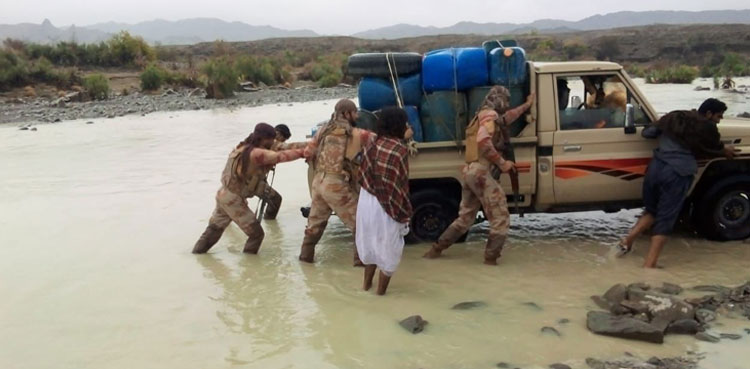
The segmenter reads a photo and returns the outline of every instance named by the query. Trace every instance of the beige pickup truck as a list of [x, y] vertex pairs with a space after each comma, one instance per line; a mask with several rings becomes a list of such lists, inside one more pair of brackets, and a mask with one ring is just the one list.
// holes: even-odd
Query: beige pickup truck
[[[563, 62], [545, 63], [527, 62], [529, 77], [524, 90], [536, 93], [537, 99], [524, 120], [514, 123], [512, 140], [519, 174], [519, 192], [516, 200], [511, 189], [511, 182], [507, 174], [501, 175], [501, 182], [507, 194], [511, 213], [516, 210], [513, 203], [517, 200], [521, 211], [527, 213], [554, 213], [599, 210], [609, 212], [641, 207], [643, 177], [658, 141], [641, 137], [642, 128], [657, 120], [658, 115], [620, 64], [608, 62]], [[717, 159], [699, 162], [699, 171], [683, 212], [683, 220], [688, 227], [711, 239], [730, 240], [750, 238], [750, 119], [724, 119], [719, 126], [723, 141], [743, 150], [736, 160]], [[408, 241], [425, 242], [435, 240], [457, 215], [461, 189], [461, 169], [464, 164], [463, 142], [459, 141], [418, 143], [418, 154], [410, 159], [411, 197], [414, 210]], [[590, 104], [597, 91], [609, 94], [619, 91], [620, 99], [609, 104]]]

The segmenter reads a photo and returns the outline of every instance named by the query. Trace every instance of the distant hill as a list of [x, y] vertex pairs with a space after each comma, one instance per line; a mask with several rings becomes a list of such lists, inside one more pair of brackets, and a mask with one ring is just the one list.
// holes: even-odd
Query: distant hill
[[80, 43], [89, 43], [102, 41], [123, 30], [127, 31], [134, 35], [140, 36], [152, 43], [158, 42], [167, 45], [192, 44], [203, 42], [214, 41], [219, 39], [232, 42], [239, 41], [251, 41], [271, 38], [292, 37], [313, 37], [318, 36], [315, 32], [308, 30], [284, 30], [268, 26], [254, 26], [239, 22], [226, 22], [218, 19], [206, 18], [197, 18], [174, 21], [156, 20], [134, 24], [110, 22], [83, 27], [74, 26], [62, 28], [55, 27], [50, 21], [45, 19], [42, 24], [25, 23], [13, 25], [0, 25], [0, 39], [10, 38], [39, 43], [52, 43], [75, 40]]
[[228, 22], [213, 18], [195, 18], [175, 21], [157, 20], [138, 23], [133, 25], [129, 24], [111, 22], [91, 25], [85, 28], [111, 33], [116, 33], [124, 29], [134, 35], [140, 36], [150, 42], [159, 42], [165, 44], [193, 44], [199, 42], [212, 41], [221, 39], [229, 42], [240, 41], [251, 41], [271, 38], [290, 37], [313, 37], [318, 36], [315, 32], [308, 30], [284, 30], [269, 26], [255, 26], [240, 22]]
[[467, 34], [490, 35], [526, 33], [532, 31], [537, 31], [541, 33], [557, 33], [641, 26], [660, 24], [750, 24], [750, 9], [748, 10], [725, 10], [692, 12], [686, 11], [654, 11], [636, 12], [626, 11], [588, 17], [579, 21], [569, 21], [550, 19], [538, 20], [527, 24], [505, 23], [486, 23], [460, 22], [450, 27], [425, 27], [406, 24], [402, 24], [356, 33], [353, 37], [372, 39], [390, 39], [447, 34]]
[[88, 43], [101, 41], [110, 38], [109, 34], [105, 32], [73, 26], [62, 28], [55, 27], [49, 20], [45, 19], [42, 24], [25, 23], [13, 25], [0, 25], [0, 39], [12, 38], [37, 43], [54, 43], [62, 41], [74, 41], [82, 43]]

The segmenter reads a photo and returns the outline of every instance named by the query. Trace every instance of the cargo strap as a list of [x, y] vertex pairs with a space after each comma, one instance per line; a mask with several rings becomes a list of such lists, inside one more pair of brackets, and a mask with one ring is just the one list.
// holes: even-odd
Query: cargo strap
[[[398, 73], [397, 68], [393, 54], [389, 52], [390, 53], [386, 53], [386, 60], [388, 65], [390, 76], [397, 102], [398, 107], [402, 109], [404, 108], [403, 98], [400, 89], [400, 83], [398, 83]], [[408, 149], [411, 156], [415, 156], [418, 152], [415, 141], [414, 142], [413, 138], [408, 140], [407, 145]]]

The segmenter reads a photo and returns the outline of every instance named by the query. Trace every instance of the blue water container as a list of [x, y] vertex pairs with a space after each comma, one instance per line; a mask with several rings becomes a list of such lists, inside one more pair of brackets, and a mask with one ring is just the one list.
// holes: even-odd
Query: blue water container
[[[361, 80], [358, 89], [359, 108], [370, 111], [375, 111], [387, 106], [397, 106], [396, 94], [394, 93], [392, 80], [388, 79], [370, 77], [366, 77]], [[414, 74], [412, 75], [398, 78], [397, 84], [403, 100], [404, 105], [419, 105], [422, 97], [422, 89], [421, 74]]]
[[448, 91], [456, 89], [463, 91], [474, 87], [488, 84], [489, 76], [487, 65], [487, 56], [483, 48], [450, 48], [428, 52], [423, 60], [422, 72], [424, 89], [428, 92], [437, 91]]
[[360, 109], [358, 113], [358, 118], [356, 122], [356, 127], [368, 130], [374, 132], [376, 131], [377, 121], [377, 116], [373, 113], [369, 111]]
[[420, 114], [418, 108], [415, 106], [405, 106], [404, 109], [406, 112], [408, 117], [408, 121], [413, 131], [413, 137], [414, 141], [420, 142], [424, 141], [422, 124], [421, 123]]
[[457, 93], [450, 91], [438, 91], [428, 95], [424, 98], [420, 107], [420, 116], [422, 124], [424, 142], [455, 141], [464, 139], [466, 126], [468, 121], [467, 112], [466, 98], [464, 93]]
[[524, 49], [517, 47], [508, 47], [506, 48], [496, 48], [491, 51], [489, 57], [489, 76], [491, 84], [508, 86], [511, 85], [520, 85], [526, 82], [527, 75], [526, 62], [526, 57]]

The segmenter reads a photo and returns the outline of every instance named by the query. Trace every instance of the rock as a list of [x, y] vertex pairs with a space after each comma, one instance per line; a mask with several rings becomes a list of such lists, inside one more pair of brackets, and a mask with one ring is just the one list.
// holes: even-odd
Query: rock
[[647, 313], [642, 313], [634, 316], [632, 317], [635, 319], [648, 323], [650, 322], [650, 319]]
[[424, 328], [429, 322], [425, 320], [419, 315], [415, 315], [407, 318], [398, 323], [402, 326], [402, 327], [413, 334], [421, 333], [424, 329]]
[[673, 322], [669, 325], [666, 331], [666, 334], [675, 334], [690, 335], [694, 335], [700, 331], [700, 326], [698, 322], [694, 320], [690, 319], [684, 319]]
[[621, 305], [622, 306], [628, 309], [636, 314], [645, 314], [649, 313], [650, 309], [649, 305], [638, 301], [634, 301], [626, 300], [620, 303]]
[[477, 301], [471, 301], [467, 302], [463, 302], [455, 305], [450, 309], [455, 310], [467, 310], [484, 307], [487, 305], [485, 302]]
[[721, 333], [720, 336], [720, 338], [725, 339], [735, 340], [739, 340], [743, 337], [741, 335], [737, 334], [733, 334]]
[[663, 361], [660, 359], [656, 357], [652, 357], [645, 362], [647, 363], [658, 367], [663, 365]]
[[696, 307], [697, 308], [701, 307], [712, 302], [714, 296], [712, 295], [704, 295], [706, 296], [695, 298], [689, 298], [685, 300], [688, 303]]
[[28, 130], [32, 131], [37, 131], [37, 128], [35, 127], [33, 127]]
[[20, 126], [19, 130], [29, 130], [29, 127], [25, 126], [21, 127]]
[[609, 311], [612, 305], [606, 300], [601, 296], [595, 295], [591, 297], [592, 301], [600, 308]]
[[695, 310], [693, 306], [685, 302], [672, 297], [668, 295], [664, 295], [652, 292], [634, 290], [630, 290], [629, 295], [629, 300], [635, 303], [648, 305], [649, 309], [649, 315], [656, 319], [664, 320], [668, 323], [678, 320], [687, 319], [693, 319], [695, 316]]
[[92, 121], [87, 121], [86, 124], [94, 124], [94, 122]]
[[664, 332], [647, 323], [632, 318], [615, 316], [609, 313], [590, 311], [587, 316], [587, 328], [594, 333], [607, 336], [657, 343], [663, 343]]
[[618, 284], [611, 287], [603, 296], [604, 299], [614, 305], [619, 305], [622, 301], [626, 299], [628, 294], [628, 288], [623, 284]]
[[162, 96], [174, 95], [178, 93], [172, 89], [167, 89], [167, 90], [163, 92]]
[[566, 318], [564, 318], [559, 320], [558, 319], [558, 324], [566, 324], [570, 323], [570, 320]]
[[710, 91], [711, 89], [710, 87], [698, 86], [696, 87], [695, 87], [694, 91]]
[[562, 335], [558, 330], [552, 327], [546, 326], [542, 328], [541, 329], [541, 333], [545, 334], [552, 335], [559, 337], [563, 336]]
[[738, 114], [737, 117], [742, 118], [750, 118], [750, 112], [745, 112]]
[[652, 288], [651, 287], [649, 284], [643, 282], [639, 282], [637, 283], [633, 283], [629, 285], [628, 286], [628, 290], [635, 289], [637, 290], [648, 291]]
[[537, 304], [533, 302], [526, 302], [521, 305], [523, 305], [529, 307], [537, 311], [542, 311], [543, 309], [542, 307]]
[[731, 292], [731, 289], [727, 287], [718, 285], [699, 285], [701, 286], [696, 286], [691, 289], [695, 291], [705, 292], [718, 293], [718, 294], [727, 295]]
[[606, 369], [606, 367], [605, 363], [599, 360], [592, 358], [587, 358], [585, 361], [589, 368], [594, 369]]
[[571, 369], [571, 367], [567, 365], [563, 364], [556, 363], [549, 366], [550, 369]]
[[682, 293], [684, 289], [680, 286], [675, 284], [667, 283], [665, 282], [659, 290], [659, 292], [669, 295], [678, 295]]
[[700, 324], [705, 324], [716, 320], [717, 317], [715, 312], [705, 309], [699, 309], [695, 312], [695, 316], [698, 322], [702, 323]]
[[701, 332], [697, 334], [696, 333], [695, 338], [701, 341], [713, 343], [717, 343], [720, 342], [720, 338], [711, 335], [705, 332]]
[[659, 330], [663, 332], [665, 332], [671, 322], [669, 320], [661, 318], [654, 318], [650, 323], [652, 326]]

